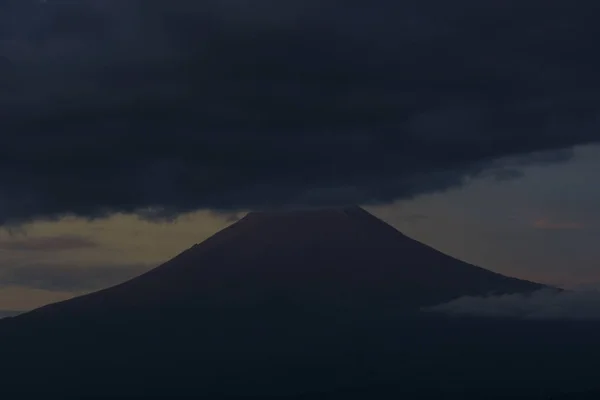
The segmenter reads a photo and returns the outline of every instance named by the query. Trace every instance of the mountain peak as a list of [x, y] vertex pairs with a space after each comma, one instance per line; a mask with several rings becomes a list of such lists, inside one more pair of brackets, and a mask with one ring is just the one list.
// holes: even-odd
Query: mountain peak
[[231, 230], [242, 231], [254, 231], [253, 236], [272, 243], [278, 243], [288, 248], [291, 242], [304, 243], [305, 248], [318, 244], [322, 247], [338, 247], [351, 244], [358, 241], [365, 246], [375, 238], [383, 239], [383, 243], [392, 237], [397, 240], [402, 234], [394, 228], [357, 205], [344, 207], [312, 208], [260, 211], [251, 212], [235, 224], [231, 225]]
[[337, 207], [308, 208], [288, 209], [261, 211], [252, 211], [245, 216], [250, 219], [266, 218], [285, 217], [327, 216], [330, 215], [345, 215], [350, 216], [371, 215], [365, 210], [357, 205]]

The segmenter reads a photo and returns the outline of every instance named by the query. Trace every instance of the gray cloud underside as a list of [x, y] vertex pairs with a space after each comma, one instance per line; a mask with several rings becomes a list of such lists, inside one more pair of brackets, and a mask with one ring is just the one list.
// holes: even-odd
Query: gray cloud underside
[[528, 295], [524, 294], [517, 294], [483, 297], [463, 297], [447, 303], [426, 309], [425, 311], [446, 313], [450, 315], [463, 316], [494, 317], [545, 320], [600, 320], [600, 291], [594, 290], [560, 291], [549, 289], [544, 289]]
[[[0, 0], [0, 140], [0, 223], [73, 213], [91, 217], [117, 211], [129, 212], [147, 208], [175, 213], [200, 208], [228, 210], [295, 204], [378, 203], [453, 187], [491, 170], [499, 178], [512, 178], [518, 165], [532, 161], [527, 154], [549, 154], [556, 160], [569, 159], [569, 147], [599, 141], [600, 67], [596, 41], [600, 38], [596, 1], [521, 0], [517, 1], [434, 0], [361, 2], [333, 0], [202, 0], [54, 1]], [[505, 159], [520, 159], [507, 170]]]

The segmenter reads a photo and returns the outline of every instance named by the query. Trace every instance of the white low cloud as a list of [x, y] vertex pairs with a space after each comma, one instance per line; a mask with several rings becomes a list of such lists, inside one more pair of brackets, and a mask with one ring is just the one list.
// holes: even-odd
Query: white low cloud
[[22, 313], [22, 311], [12, 311], [0, 310], [0, 319], [1, 319], [18, 315]]
[[482, 297], [462, 297], [447, 303], [423, 309], [423, 311], [436, 312], [459, 316], [500, 317], [505, 317], [525, 319], [562, 320], [600, 320], [600, 290], [578, 290], [562, 291], [551, 289], [545, 289], [529, 294], [512, 294]]

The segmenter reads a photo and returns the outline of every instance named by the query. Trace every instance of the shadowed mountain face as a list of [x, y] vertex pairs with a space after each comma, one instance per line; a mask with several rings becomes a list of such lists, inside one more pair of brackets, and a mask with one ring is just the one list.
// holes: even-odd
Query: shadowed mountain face
[[285, 313], [315, 309], [336, 312], [396, 313], [442, 303], [461, 296], [525, 292], [540, 289], [542, 285], [503, 276], [459, 261], [407, 237], [359, 207], [339, 209], [251, 213], [241, 220], [148, 273], [116, 287], [40, 309], [21, 318], [32, 318], [37, 315], [91, 313], [95, 312], [166, 308], [268, 309]]
[[1, 389], [20, 398], [28, 394], [84, 397], [88, 395], [124, 396], [193, 395], [211, 399], [235, 395], [273, 395], [307, 399], [394, 398], [432, 398], [471, 394], [478, 399], [504, 393], [509, 398], [599, 387], [596, 374], [600, 369], [599, 325], [593, 322], [525, 321], [498, 319], [450, 318], [418, 312], [420, 307], [442, 303], [461, 296], [534, 291], [544, 286], [486, 271], [447, 256], [413, 240], [358, 207], [340, 209], [248, 214], [245, 218], [148, 273], [117, 286], [0, 321]]

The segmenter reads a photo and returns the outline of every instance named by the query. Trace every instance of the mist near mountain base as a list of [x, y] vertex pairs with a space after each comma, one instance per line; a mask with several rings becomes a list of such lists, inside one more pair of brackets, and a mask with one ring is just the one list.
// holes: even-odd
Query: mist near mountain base
[[527, 319], [534, 320], [600, 320], [600, 290], [574, 290], [562, 291], [554, 289], [543, 289], [527, 294], [514, 294], [496, 295], [484, 297], [477, 297], [465, 296], [449, 302], [431, 307], [423, 308], [421, 311], [441, 313], [457, 316], [492, 317]]

